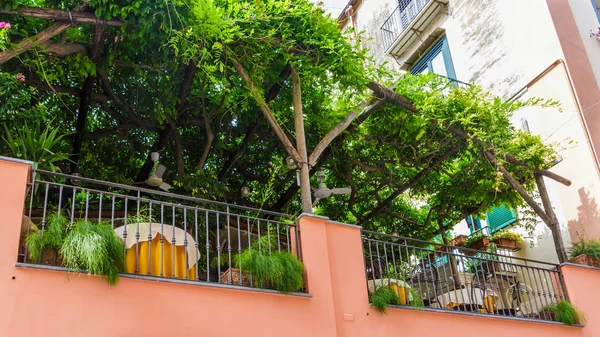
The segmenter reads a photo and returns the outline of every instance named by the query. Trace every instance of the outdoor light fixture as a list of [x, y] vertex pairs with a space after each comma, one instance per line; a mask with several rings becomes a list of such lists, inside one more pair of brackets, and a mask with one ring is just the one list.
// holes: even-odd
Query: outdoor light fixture
[[250, 196], [252, 192], [252, 190], [251, 188], [247, 186], [243, 186], [241, 189], [241, 193], [242, 197], [246, 198]]
[[157, 162], [159, 159], [159, 153], [157, 152], [151, 152], [150, 156], [152, 161], [155, 162]]
[[317, 180], [322, 181], [325, 179], [325, 172], [323, 171], [318, 171], [317, 174]]

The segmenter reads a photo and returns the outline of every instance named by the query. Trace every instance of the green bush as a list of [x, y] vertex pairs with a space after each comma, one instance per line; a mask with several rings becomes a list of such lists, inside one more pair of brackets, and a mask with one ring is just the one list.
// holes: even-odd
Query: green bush
[[[382, 286], [377, 288], [370, 298], [370, 302], [373, 307], [382, 314], [386, 314], [388, 305], [403, 305], [399, 297], [390, 287], [386, 286]], [[414, 288], [409, 289], [411, 300], [409, 300], [409, 306], [416, 308], [424, 308], [424, 303], [418, 290]]]
[[572, 258], [576, 257], [576, 256], [584, 254], [590, 256], [600, 259], [600, 240], [587, 240], [580, 238], [579, 242], [574, 242], [569, 252], [569, 257]]
[[93, 224], [87, 221], [80, 220], [75, 223], [72, 229], [67, 235], [62, 245], [60, 252], [63, 258], [63, 263], [66, 268], [73, 270], [79, 270], [84, 269], [90, 274], [99, 275], [105, 278], [110, 285], [116, 285], [119, 278], [119, 272], [124, 271], [124, 245], [121, 239], [117, 237], [111, 226], [105, 223]]
[[248, 272], [252, 275], [254, 283], [259, 287], [270, 287], [284, 293], [288, 293], [302, 289], [304, 282], [303, 277], [304, 265], [290, 253], [277, 251], [276, 247], [273, 243], [268, 241], [267, 236], [265, 236], [241, 253], [235, 256], [236, 267]]
[[543, 308], [542, 312], [551, 312], [553, 315], [555, 321], [563, 323], [567, 325], [581, 324], [585, 320], [583, 314], [575, 307], [570, 303], [564, 300], [550, 305]]
[[401, 304], [400, 300], [398, 296], [392, 289], [387, 286], [383, 286], [376, 289], [370, 298], [371, 305], [379, 312], [383, 314], [387, 314], [387, 309], [389, 305], [399, 305]]
[[68, 230], [69, 222], [65, 216], [56, 213], [52, 213], [48, 215], [46, 223], [43, 230], [35, 228], [31, 230], [31, 231], [26, 239], [26, 246], [30, 260], [36, 263], [39, 263], [41, 259], [42, 251], [46, 249], [52, 249], [59, 250], [62, 246]]

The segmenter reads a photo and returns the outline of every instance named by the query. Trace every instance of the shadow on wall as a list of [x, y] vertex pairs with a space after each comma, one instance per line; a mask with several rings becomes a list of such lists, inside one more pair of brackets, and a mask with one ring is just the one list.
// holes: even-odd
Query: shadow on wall
[[600, 239], [600, 211], [597, 203], [594, 197], [591, 196], [591, 193], [587, 193], [583, 187], [578, 190], [580, 200], [580, 204], [578, 207], [578, 218], [568, 221], [568, 227], [571, 238], [574, 242], [580, 238], [593, 239]]

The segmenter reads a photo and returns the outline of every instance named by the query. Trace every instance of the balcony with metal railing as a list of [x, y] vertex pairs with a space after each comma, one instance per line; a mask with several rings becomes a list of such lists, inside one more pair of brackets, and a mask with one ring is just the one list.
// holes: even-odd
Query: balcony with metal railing
[[417, 34], [422, 31], [428, 25], [441, 13], [445, 10], [448, 0], [399, 0], [398, 6], [385, 21], [381, 27], [381, 33], [383, 48], [386, 54], [398, 55], [406, 45], [418, 38]]
[[47, 269], [70, 271], [62, 253], [65, 245], [60, 248], [47, 245], [38, 252], [28, 251], [28, 247], [38, 247], [29, 243], [33, 238], [53, 235], [58, 227], [56, 223], [62, 221], [67, 232], [75, 227], [90, 224], [90, 227], [101, 226], [111, 229], [123, 243], [124, 268], [121, 275], [131, 278], [182, 282], [190, 284], [209, 284], [225, 286], [272, 289], [269, 284], [256, 282], [241, 261], [240, 254], [249, 249], [255, 249], [259, 253], [283, 252], [292, 254], [300, 260], [298, 233], [293, 216], [159, 191], [38, 170], [34, 172], [35, 178], [29, 186], [24, 217], [28, 224], [22, 230], [18, 261], [25, 266], [30, 265]]
[[556, 264], [515, 257], [508, 252], [495, 249], [488, 249], [484, 251], [452, 246], [378, 233], [363, 231], [363, 243], [368, 289], [370, 297], [380, 287], [393, 287], [400, 295], [400, 305], [422, 307], [427, 310], [450, 311], [474, 314], [546, 321], [553, 321], [553, 317], [548, 308], [563, 300], [568, 300], [564, 281], [560, 266]]

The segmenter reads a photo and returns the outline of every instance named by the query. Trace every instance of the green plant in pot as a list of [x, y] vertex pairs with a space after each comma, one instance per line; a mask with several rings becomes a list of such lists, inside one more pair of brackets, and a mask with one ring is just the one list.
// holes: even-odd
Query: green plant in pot
[[580, 238], [578, 242], [574, 242], [569, 252], [569, 257], [571, 262], [584, 265], [600, 268], [600, 240], [585, 240], [584, 238]]
[[102, 276], [111, 285], [116, 285], [119, 279], [119, 273], [124, 271], [124, 246], [123, 242], [114, 232], [111, 226], [106, 223], [92, 223], [88, 221], [79, 220], [74, 223], [73, 227], [66, 237], [61, 247], [60, 252], [63, 258], [63, 263], [65, 267], [71, 270], [85, 270], [90, 274]]
[[236, 267], [248, 272], [252, 277], [254, 284], [260, 287], [268, 287], [286, 293], [301, 290], [304, 284], [303, 274], [304, 270], [303, 264], [293, 255], [286, 251], [278, 251], [272, 235], [271, 240], [265, 235], [241, 253], [235, 256]]
[[567, 301], [563, 300], [562, 301], [545, 306], [539, 314], [543, 316], [548, 314], [554, 321], [563, 323], [567, 325], [582, 324], [585, 322], [585, 317], [583, 313], [577, 308]]
[[497, 244], [499, 248], [504, 249], [514, 250], [518, 249], [518, 245], [523, 242], [523, 238], [520, 234], [512, 232], [508, 230], [501, 230], [496, 232], [491, 235], [490, 239], [493, 243]]
[[34, 225], [31, 225], [30, 232], [25, 241], [29, 259], [33, 262], [37, 263], [52, 264], [61, 264], [62, 259], [59, 251], [62, 246], [70, 226], [68, 219], [64, 216], [56, 213], [52, 213], [48, 215], [45, 226], [41, 229]]
[[94, 223], [83, 220], [76, 220], [72, 225], [67, 218], [52, 212], [48, 217], [43, 230], [34, 228], [26, 239], [26, 245], [29, 257], [35, 263], [46, 262], [48, 251], [52, 252], [57, 265], [61, 265], [73, 271], [85, 270], [90, 274], [102, 276], [111, 285], [115, 285], [118, 281], [120, 272], [124, 271], [124, 245], [122, 239], [115, 234], [113, 229], [108, 223]]

